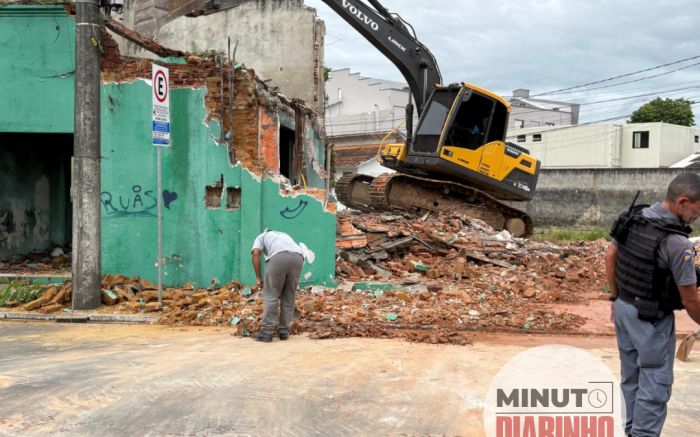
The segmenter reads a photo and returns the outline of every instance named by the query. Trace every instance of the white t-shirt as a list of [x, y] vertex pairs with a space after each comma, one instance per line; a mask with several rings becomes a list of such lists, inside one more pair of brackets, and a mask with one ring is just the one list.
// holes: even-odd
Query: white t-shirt
[[256, 238], [252, 247], [251, 252], [255, 249], [260, 249], [265, 256], [265, 260], [267, 261], [275, 255], [281, 252], [288, 252], [297, 253], [303, 256], [303, 252], [301, 248], [290, 236], [285, 233], [277, 231], [265, 231]]

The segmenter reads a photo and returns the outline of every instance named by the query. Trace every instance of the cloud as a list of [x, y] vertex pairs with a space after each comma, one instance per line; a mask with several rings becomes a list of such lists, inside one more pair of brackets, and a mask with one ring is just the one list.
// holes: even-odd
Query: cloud
[[[700, 54], [700, 41], [697, 37], [697, 24], [700, 20], [700, 10], [694, 0], [673, 0], [661, 2], [649, 0], [591, 0], [584, 2], [573, 0], [503, 0], [496, 2], [477, 0], [432, 1], [418, 0], [381, 0], [390, 11], [398, 13], [414, 27], [418, 37], [434, 54], [442, 71], [443, 82], [468, 81], [507, 95], [517, 88], [531, 89], [533, 93], [563, 88], [654, 66]], [[318, 14], [326, 23], [326, 65], [335, 68], [347, 67], [366, 76], [397, 80], [403, 80], [398, 70], [361, 36], [320, 0], [304, 0], [307, 5], [317, 8]], [[670, 84], [697, 80], [700, 65], [653, 81], [641, 82], [636, 87]], [[670, 96], [700, 100], [700, 89]], [[580, 99], [599, 98], [599, 92], [594, 95]]]

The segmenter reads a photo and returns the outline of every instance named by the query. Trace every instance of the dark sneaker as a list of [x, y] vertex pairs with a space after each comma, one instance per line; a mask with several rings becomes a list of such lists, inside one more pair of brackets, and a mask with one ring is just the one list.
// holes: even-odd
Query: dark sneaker
[[289, 334], [287, 333], [279, 333], [279, 339], [283, 341], [284, 341], [288, 340], [289, 336]]
[[266, 342], [272, 342], [272, 336], [270, 335], [265, 334], [261, 332], [259, 332], [254, 335], [254, 339], [257, 341]]

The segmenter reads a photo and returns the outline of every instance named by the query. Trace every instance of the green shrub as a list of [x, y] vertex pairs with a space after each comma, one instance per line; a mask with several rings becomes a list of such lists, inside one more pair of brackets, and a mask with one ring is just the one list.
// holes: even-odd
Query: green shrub
[[26, 281], [9, 281], [5, 280], [0, 283], [0, 307], [4, 306], [11, 301], [16, 301], [22, 304], [29, 302], [38, 298], [42, 293], [44, 289], [42, 285], [36, 284]]
[[576, 241], [594, 241], [600, 239], [610, 240], [609, 229], [605, 228], [560, 228], [552, 227], [550, 228], [536, 228], [532, 238], [536, 240], [557, 241], [567, 242]]

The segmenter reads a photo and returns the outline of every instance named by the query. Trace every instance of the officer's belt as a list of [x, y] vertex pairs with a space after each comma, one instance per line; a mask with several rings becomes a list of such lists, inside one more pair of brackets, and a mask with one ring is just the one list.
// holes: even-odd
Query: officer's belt
[[618, 290], [618, 298], [623, 301], [632, 305], [635, 305], [635, 296], [632, 295], [624, 292], [623, 290]]
[[[618, 299], [619, 299], [636, 307], [636, 299], [637, 297], [628, 293], [627, 293], [622, 290], [618, 289]], [[666, 315], [673, 313], [673, 310], [665, 309], [658, 310]]]

